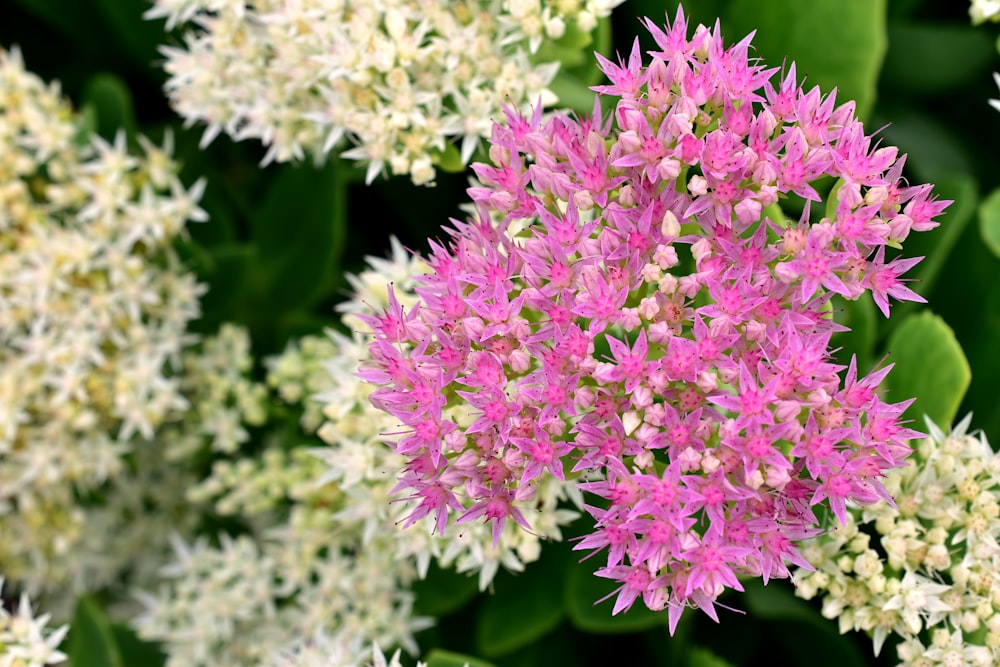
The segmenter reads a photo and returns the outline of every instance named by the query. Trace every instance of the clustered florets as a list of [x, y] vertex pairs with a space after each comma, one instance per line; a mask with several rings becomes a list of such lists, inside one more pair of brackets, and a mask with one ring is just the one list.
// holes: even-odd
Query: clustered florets
[[[62, 663], [68, 657], [57, 649], [68, 631], [68, 626], [52, 629], [47, 628], [49, 615], [36, 616], [27, 595], [22, 594], [16, 611], [12, 614], [0, 604], [0, 665], [9, 665], [13, 667], [41, 667]], [[0, 576], [0, 593], [2, 591], [4, 580]]]
[[467, 163], [504, 104], [520, 105], [555, 98], [548, 88], [558, 68], [557, 62], [537, 62], [535, 55], [543, 41], [559, 40], [570, 27], [588, 33], [622, 0], [548, 1], [450, 0], [303, 0], [293, 3], [271, 0], [249, 4], [242, 0], [157, 0], [147, 17], [168, 17], [168, 29], [178, 24], [190, 24], [182, 47], [165, 47], [168, 95], [179, 114], [190, 122], [206, 122], [205, 142], [223, 132], [237, 139], [256, 138], [269, 147], [264, 161], [303, 160], [306, 154], [324, 155], [345, 137], [355, 146], [342, 155], [368, 163], [367, 181], [382, 173], [408, 174], [416, 184], [433, 181], [436, 167], [451, 140], [461, 138], [460, 162]]
[[[543, 478], [573, 479], [597, 501], [587, 507], [596, 525], [576, 548], [607, 551], [607, 564], [596, 573], [618, 582], [615, 614], [641, 598], [650, 609], [668, 608], [671, 630], [688, 604], [715, 615], [713, 602], [725, 588], [741, 589], [737, 574], [788, 577], [787, 562], [807, 566], [794, 545], [820, 531], [814, 507], [822, 502], [843, 522], [848, 502], [870, 503], [889, 497], [879, 480], [885, 470], [901, 465], [916, 434], [900, 422], [907, 403], [887, 404], [876, 391], [888, 367], [862, 378], [853, 360], [847, 369], [830, 361], [831, 298], [859, 299], [867, 291], [886, 315], [890, 298], [921, 301], [900, 276], [918, 260], [885, 257], [913, 231], [930, 230], [947, 203], [933, 200], [930, 185], [906, 186], [896, 149], [875, 145], [854, 116], [854, 106], [798, 85], [793, 64], [782, 79], [749, 57], [750, 37], [726, 49], [718, 28], [699, 26], [689, 40], [686, 19], [680, 10], [671, 27], [645, 22], [659, 48], [644, 67], [637, 41], [627, 61], [599, 60], [611, 83], [594, 89], [618, 100], [612, 119], [582, 119], [507, 111], [507, 124], [494, 126], [489, 165], [473, 165], [482, 185], [468, 190], [480, 215], [448, 230], [448, 242], [431, 242], [430, 274], [419, 279], [417, 304], [407, 308], [391, 294], [385, 312], [365, 318], [375, 335], [363, 378], [379, 386], [371, 400], [398, 420], [393, 446], [408, 459], [397, 488], [411, 504], [410, 523], [432, 515], [439, 528], [482, 518], [499, 533], [508, 521], [528, 528], [525, 508]], [[776, 204], [786, 198], [804, 204], [798, 221], [787, 221]]]
[[801, 551], [814, 569], [795, 572], [797, 594], [808, 599], [822, 594], [824, 616], [838, 619], [841, 632], [860, 629], [873, 636], [876, 655], [890, 633], [903, 640], [896, 648], [902, 666], [927, 667], [934, 665], [996, 665], [1000, 659], [1000, 586], [996, 574], [1000, 569], [1000, 501], [1000, 459], [983, 436], [967, 433], [971, 414], [947, 435], [930, 422], [931, 436], [920, 442], [908, 466], [891, 471], [884, 482], [896, 505], [882, 502], [849, 511], [846, 523], [831, 533], [806, 542]]
[[112, 143], [93, 137], [63, 99], [56, 84], [47, 85], [25, 69], [18, 50], [0, 52], [0, 461], [0, 571], [34, 596], [43, 589], [62, 590], [72, 576], [71, 556], [82, 537], [83, 510], [78, 499], [118, 475], [125, 465], [125, 455], [138, 441], [151, 439], [158, 427], [187, 406], [176, 372], [183, 349], [191, 342], [186, 325], [199, 314], [200, 285], [181, 262], [171, 243], [184, 234], [186, 221], [206, 219], [197, 205], [204, 183], [183, 187], [168, 144], [161, 149], [142, 139], [143, 155], [129, 153], [122, 134]]

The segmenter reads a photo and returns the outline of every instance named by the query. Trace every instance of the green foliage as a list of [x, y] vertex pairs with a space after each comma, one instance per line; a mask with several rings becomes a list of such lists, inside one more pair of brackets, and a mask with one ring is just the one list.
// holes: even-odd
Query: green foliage
[[125, 661], [110, 622], [104, 613], [91, 597], [82, 597], [78, 603], [71, 622], [71, 631], [66, 641], [68, 646], [66, 652], [69, 658], [69, 667], [131, 667]]
[[476, 645], [478, 653], [488, 658], [499, 657], [535, 642], [557, 627], [565, 615], [563, 592], [563, 572], [574, 568], [566, 550], [551, 545], [542, 555], [540, 560], [527, 566], [524, 572], [516, 575], [502, 573], [493, 584], [494, 591], [484, 602], [477, 618], [476, 629]]
[[838, 634], [836, 625], [823, 618], [804, 601], [795, 597], [785, 582], [773, 581], [767, 586], [757, 579], [745, 583], [746, 590], [743, 596], [748, 614], [753, 617], [781, 627], [782, 631], [774, 634], [772, 641], [779, 644], [782, 650], [795, 659], [795, 664], [809, 665], [813, 667], [840, 667], [844, 665], [859, 665], [865, 663], [865, 658], [849, 638]]
[[428, 667], [494, 667], [491, 663], [475, 657], [440, 649], [433, 649], [428, 655], [426, 661]]
[[926, 415], [937, 424], [950, 424], [955, 420], [959, 406], [970, 382], [971, 374], [969, 364], [951, 328], [940, 317], [926, 311], [907, 317], [894, 332], [888, 343], [890, 358], [896, 365], [888, 376], [891, 400], [897, 401], [914, 396], [916, 400], [906, 413], [910, 419], [921, 421], [921, 415]]
[[465, 606], [469, 601], [473, 599], [478, 591], [476, 577], [457, 573], [452, 569], [445, 570], [432, 563], [425, 578], [416, 582], [413, 587], [416, 597], [415, 609], [418, 614], [438, 617], [450, 614]]
[[979, 215], [980, 230], [983, 240], [989, 249], [1000, 258], [1000, 188], [993, 190], [981, 204], [978, 211]]
[[691, 650], [688, 664], [692, 667], [734, 667], [731, 663], [719, 657], [710, 650], [705, 648], [698, 647]]
[[96, 132], [107, 140], [112, 141], [118, 131], [123, 129], [131, 136], [135, 136], [136, 124], [132, 97], [127, 87], [119, 77], [111, 73], [99, 73], [90, 78], [85, 88], [84, 97], [84, 104], [92, 109], [96, 119]]

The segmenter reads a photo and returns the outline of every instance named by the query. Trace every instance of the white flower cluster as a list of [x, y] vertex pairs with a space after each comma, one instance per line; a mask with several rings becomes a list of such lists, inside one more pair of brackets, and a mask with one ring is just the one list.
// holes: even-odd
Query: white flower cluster
[[[395, 425], [367, 402], [369, 388], [354, 376], [367, 348], [358, 333], [353, 339], [335, 333], [328, 339], [304, 339], [269, 364], [269, 383], [288, 402], [303, 400], [320, 385], [318, 371], [324, 371], [322, 402], [326, 422], [319, 431], [328, 446], [312, 448], [291, 447], [284, 431], [260, 456], [218, 462], [209, 478], [189, 492], [190, 501], [212, 501], [217, 514], [239, 518], [250, 530], [249, 535], [224, 539], [218, 548], [200, 540], [188, 547], [179, 542], [176, 562], [165, 570], [166, 580], [156, 595], [144, 595], [146, 611], [136, 623], [141, 637], [162, 642], [169, 656], [168, 665], [201, 666], [234, 665], [348, 667], [366, 665], [372, 643], [417, 651], [413, 635], [430, 622], [414, 615], [411, 584], [427, 570], [432, 558], [463, 571], [479, 573], [481, 587], [487, 586], [501, 565], [517, 571], [539, 556], [541, 538], [560, 539], [560, 528], [577, 514], [555, 508], [567, 492], [558, 482], [542, 488], [530, 507], [522, 507], [535, 535], [510, 525], [495, 548], [486, 525], [451, 526], [445, 535], [431, 535], [432, 521], [403, 530], [398, 524], [408, 512], [404, 502], [390, 504], [390, 494], [402, 464], [381, 437]], [[424, 268], [394, 241], [391, 259], [370, 259], [371, 270], [350, 278], [359, 295], [343, 308], [346, 322], [357, 323], [349, 314], [386, 303], [385, 282], [395, 280], [398, 295], [412, 299], [413, 279]]]
[[74, 594], [104, 589], [110, 594], [113, 615], [122, 618], [133, 616], [136, 607], [131, 589], [148, 587], [159, 580], [159, 569], [171, 556], [170, 536], [192, 536], [198, 524], [200, 505], [188, 501], [189, 490], [199, 482], [202, 474], [195, 466], [209, 451], [230, 453], [249, 438], [246, 426], [261, 426], [267, 418], [268, 397], [266, 387], [249, 379], [252, 363], [249, 335], [244, 328], [225, 323], [217, 333], [184, 350], [180, 385], [189, 409], [175, 414], [157, 430], [150, 446], [137, 447], [129, 459], [129, 467], [100, 489], [100, 502], [82, 505], [84, 534], [72, 555], [60, 561], [73, 576], [68, 589], [61, 591], [62, 599], [48, 602], [54, 611], [56, 603], [73, 604]]
[[970, 415], [948, 435], [929, 422], [931, 434], [914, 453], [910, 466], [890, 471], [884, 484], [895, 500], [895, 507], [883, 502], [849, 512], [847, 524], [804, 545], [801, 552], [816, 569], [812, 572], [801, 569], [795, 573], [796, 592], [807, 599], [823, 595], [823, 616], [839, 619], [840, 631], [859, 630], [872, 634], [877, 655], [889, 633], [899, 635], [898, 656], [905, 667], [965, 665], [983, 667], [1000, 664], [1000, 461], [983, 436], [967, 435]]
[[[68, 625], [54, 630], [46, 629], [49, 615], [35, 616], [28, 596], [23, 593], [16, 611], [12, 615], [0, 604], [0, 667], [41, 667], [63, 663], [68, 657], [58, 649], [68, 630]], [[2, 592], [4, 580], [0, 576], [0, 592]]]
[[309, 153], [323, 156], [345, 137], [355, 146], [342, 155], [367, 162], [368, 183], [388, 167], [392, 174], [408, 174], [417, 185], [434, 180], [435, 168], [452, 140], [461, 140], [461, 162], [467, 163], [482, 138], [486, 138], [503, 105], [522, 106], [556, 101], [547, 87], [559, 69], [556, 62], [537, 63], [532, 56], [544, 40], [557, 40], [570, 28], [588, 33], [622, 0], [255, 0], [156, 0], [146, 18], [167, 18], [167, 29], [183, 24], [183, 45], [162, 47], [169, 79], [165, 89], [176, 111], [190, 123], [206, 123], [203, 145], [223, 132], [238, 140], [256, 138], [269, 148], [263, 162], [301, 160]]
[[168, 143], [161, 149], [142, 139], [143, 155], [129, 154], [122, 134], [112, 144], [91, 136], [61, 96], [57, 84], [48, 85], [26, 70], [18, 50], [0, 51], [0, 464], [0, 571], [32, 595], [43, 588], [58, 589], [68, 575], [62, 565], [81, 538], [83, 514], [77, 499], [121, 473], [126, 453], [141, 446], [170, 415], [186, 407], [176, 373], [183, 348], [191, 341], [186, 333], [188, 322], [198, 316], [201, 287], [183, 266], [172, 246], [187, 221], [206, 219], [197, 203], [204, 186], [200, 181], [188, 190], [180, 183]]
[[969, 14], [972, 20], [973, 24], [977, 25], [989, 21], [1000, 21], [1000, 1], [996, 0], [972, 0], [969, 10]]

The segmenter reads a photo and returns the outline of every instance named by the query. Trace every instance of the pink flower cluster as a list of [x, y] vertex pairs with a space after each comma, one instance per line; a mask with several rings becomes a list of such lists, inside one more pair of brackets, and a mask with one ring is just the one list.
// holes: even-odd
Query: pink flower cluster
[[[681, 10], [671, 26], [645, 22], [659, 48], [644, 67], [637, 41], [627, 62], [599, 61], [611, 83], [594, 90], [618, 99], [613, 119], [581, 118], [507, 115], [507, 124], [494, 127], [489, 165], [473, 166], [483, 185], [469, 189], [480, 215], [448, 230], [448, 243], [431, 243], [430, 274], [421, 278], [418, 307], [405, 311], [395, 299], [383, 314], [367, 318], [375, 334], [364, 378], [379, 386], [371, 400], [403, 423], [393, 446], [409, 460], [397, 486], [414, 505], [411, 522], [433, 513], [439, 523], [485, 518], [497, 533], [508, 519], [525, 526], [537, 478], [543, 475], [574, 479], [591, 495], [594, 527], [577, 548], [607, 551], [607, 564], [596, 574], [617, 581], [615, 614], [641, 599], [651, 610], [667, 609], [672, 632], [685, 606], [698, 606], [716, 619], [714, 601], [727, 587], [742, 590], [737, 575], [788, 577], [787, 562], [808, 568], [795, 543], [821, 531], [814, 508], [822, 503], [843, 521], [846, 502], [869, 503], [888, 496], [879, 481], [885, 470], [901, 465], [916, 434], [899, 421], [908, 402], [887, 405], [876, 391], [888, 367], [860, 378], [854, 361], [846, 370], [830, 360], [831, 296], [858, 299], [867, 291], [887, 316], [889, 299], [922, 301], [899, 277], [919, 260], [885, 257], [912, 231], [929, 230], [948, 203], [932, 199], [930, 185], [906, 186], [896, 148], [875, 146], [854, 115], [854, 105], [798, 86], [793, 64], [781, 79], [748, 55], [750, 37], [726, 49], [719, 30], [698, 26], [691, 39]], [[775, 204], [786, 196], [805, 202], [799, 220], [787, 221]]]

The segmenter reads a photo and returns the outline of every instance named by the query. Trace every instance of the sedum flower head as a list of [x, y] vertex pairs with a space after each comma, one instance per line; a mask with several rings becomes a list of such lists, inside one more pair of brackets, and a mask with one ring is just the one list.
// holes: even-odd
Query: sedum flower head
[[[46, 627], [49, 620], [49, 614], [35, 616], [30, 600], [26, 594], [22, 594], [16, 610], [12, 614], [0, 604], [0, 667], [41, 667], [63, 663], [68, 657], [58, 649], [68, 630], [68, 625], [53, 630]], [[0, 576], [0, 592], [5, 581]]]
[[183, 348], [190, 343], [185, 327], [198, 313], [201, 288], [183, 266], [171, 243], [185, 232], [186, 221], [206, 219], [197, 205], [204, 183], [186, 189], [179, 180], [168, 140], [161, 149], [141, 138], [142, 154], [128, 152], [123, 134], [110, 143], [90, 135], [53, 85], [47, 85], [25, 69], [19, 51], [0, 51], [0, 535], [0, 570], [33, 595], [44, 587], [59, 589], [67, 575], [59, 563], [70, 555], [82, 532], [76, 493], [85, 494], [122, 472], [125, 453], [149, 440], [170, 415], [187, 406], [176, 373]]
[[971, 415], [946, 434], [929, 421], [930, 435], [916, 448], [908, 466], [890, 471], [884, 483], [895, 500], [895, 506], [885, 501], [850, 509], [846, 526], [807, 542], [801, 549], [812, 568], [795, 571], [797, 593], [805, 599], [822, 596], [824, 616], [839, 619], [841, 632], [858, 629], [872, 635], [877, 655], [889, 634], [902, 639], [896, 650], [902, 665], [994, 665], [1000, 661], [1000, 585], [995, 574], [1000, 566], [1000, 501], [1000, 460], [983, 436], [967, 433]]
[[246, 2], [239, 0], [156, 0], [148, 18], [167, 18], [167, 28], [184, 25], [183, 45], [163, 47], [169, 79], [165, 88], [176, 110], [190, 123], [205, 123], [204, 144], [223, 132], [238, 140], [256, 138], [269, 148], [263, 162], [305, 159], [305, 154], [324, 155], [346, 137], [353, 146], [343, 156], [368, 163], [367, 181], [382, 173], [407, 174], [419, 185], [433, 181], [437, 164], [450, 142], [460, 143], [461, 163], [467, 163], [503, 104], [520, 105], [542, 99], [551, 104], [555, 97], [547, 88], [559, 65], [533, 56], [543, 42], [560, 38], [571, 24], [587, 33], [622, 0], [586, 0], [577, 2], [473, 0], [314, 0]]
[[[688, 604], [715, 615], [713, 602], [725, 588], [741, 589], [737, 576], [788, 577], [787, 562], [805, 565], [795, 543], [820, 531], [813, 508], [822, 503], [847, 522], [847, 502], [870, 503], [889, 496], [879, 480], [885, 470], [901, 465], [916, 434], [899, 421], [908, 402], [888, 405], [875, 390], [889, 368], [861, 377], [853, 360], [847, 369], [830, 361], [830, 336], [840, 328], [828, 315], [832, 296], [855, 300], [868, 292], [886, 315], [890, 299], [923, 301], [899, 277], [919, 260], [893, 256], [910, 232], [931, 229], [946, 203], [933, 200], [930, 185], [908, 186], [901, 180], [902, 158], [866, 135], [850, 101], [837, 107], [834, 96], [800, 88], [792, 65], [781, 78], [749, 56], [750, 38], [726, 48], [717, 28], [697, 27], [691, 37], [681, 11], [669, 27], [646, 22], [658, 49], [645, 66], [637, 43], [626, 61], [599, 60], [611, 82], [595, 90], [617, 100], [612, 118], [523, 115], [509, 109], [506, 124], [495, 126], [489, 151], [493, 164], [473, 165], [482, 184], [469, 190], [479, 215], [447, 229], [447, 241], [431, 242], [430, 273], [417, 279], [415, 303], [391, 291], [383, 314], [362, 317], [375, 335], [361, 377], [377, 387], [370, 400], [396, 419], [394, 448], [405, 461], [396, 490], [411, 503], [410, 524], [432, 516], [439, 532], [475, 521], [491, 525], [495, 542], [511, 524], [532, 530], [525, 510], [553, 477], [590, 493], [594, 527], [577, 548], [606, 552], [608, 562], [597, 574], [618, 582], [614, 614], [641, 600], [651, 609], [668, 609], [672, 629]], [[775, 204], [786, 197], [804, 204], [798, 220], [787, 220]], [[838, 182], [829, 192], [820, 178]]]

